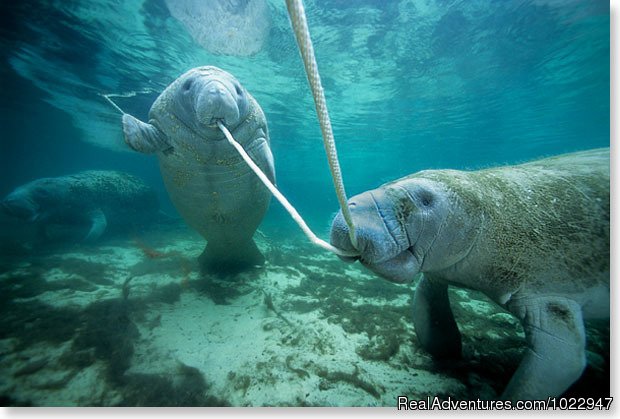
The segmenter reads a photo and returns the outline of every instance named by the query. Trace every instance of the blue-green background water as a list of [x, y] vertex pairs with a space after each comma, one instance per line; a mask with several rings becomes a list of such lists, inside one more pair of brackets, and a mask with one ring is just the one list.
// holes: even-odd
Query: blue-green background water
[[[424, 168], [477, 168], [609, 145], [609, 46], [610, 24], [609, 4], [605, 1], [549, 0], [522, 1], [374, 0], [310, 0], [305, 2], [319, 67], [323, 81], [348, 194], [352, 195]], [[261, 51], [251, 56], [234, 56], [210, 53], [194, 41], [183, 25], [171, 16], [163, 0], [120, 1], [107, 0], [1, 2], [0, 11], [0, 123], [2, 134], [0, 196], [29, 180], [90, 169], [120, 169], [139, 175], [158, 190], [164, 209], [174, 212], [165, 192], [154, 157], [127, 151], [121, 136], [120, 116], [99, 94], [149, 90], [158, 92], [190, 67], [214, 64], [234, 74], [262, 105], [268, 120], [279, 187], [320, 235], [326, 235], [330, 219], [338, 207], [328, 171], [313, 103], [283, 1], [269, 0], [270, 28]], [[262, 228], [276, 232], [298, 229], [274, 200]], [[125, 110], [144, 119], [156, 92], [118, 100]]]

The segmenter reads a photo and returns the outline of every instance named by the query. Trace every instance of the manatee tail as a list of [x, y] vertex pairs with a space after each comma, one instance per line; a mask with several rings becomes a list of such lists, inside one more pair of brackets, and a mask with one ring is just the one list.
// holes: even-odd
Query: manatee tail
[[215, 243], [208, 243], [203, 252], [199, 258], [200, 267], [202, 272], [222, 276], [230, 276], [256, 267], [264, 264], [265, 259], [252, 238], [248, 241], [243, 243], [236, 243], [232, 246], [222, 247]]

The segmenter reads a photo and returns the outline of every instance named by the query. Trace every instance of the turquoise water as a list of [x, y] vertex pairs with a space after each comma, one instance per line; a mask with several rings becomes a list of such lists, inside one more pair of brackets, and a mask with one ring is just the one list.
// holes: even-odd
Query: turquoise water
[[[385, 2], [309, 1], [306, 7], [348, 193], [354, 194], [424, 168], [476, 168], [609, 145], [609, 3], [601, 1], [413, 1]], [[5, 192], [29, 179], [87, 168], [122, 168], [145, 176], [160, 187], [162, 201], [166, 201], [154, 160], [128, 152], [121, 139], [118, 113], [98, 95], [152, 89], [155, 93], [121, 101], [127, 111], [144, 117], [155, 95], [186, 70], [199, 65], [216, 65], [234, 74], [261, 104], [267, 116], [280, 188], [318, 230], [325, 230], [337, 203], [331, 186], [314, 107], [283, 3], [269, 1], [270, 29], [261, 50], [253, 56], [214, 55], [194, 42], [180, 22], [171, 17], [163, 1], [98, 2], [21, 2], [17, 5], [3, 4], [2, 61], [2, 91], [3, 159], [9, 175], [3, 176], [0, 191]], [[271, 224], [289, 223], [276, 203], [266, 221]]]
[[[520, 162], [546, 156], [610, 145], [609, 3], [602, 1], [555, 0], [505, 1], [393, 0], [311, 0], [304, 2], [330, 113], [347, 192], [353, 195], [414, 172], [430, 168], [473, 169]], [[1, 2], [0, 9], [0, 125], [2, 129], [0, 195], [4, 196], [17, 186], [41, 177], [58, 176], [90, 169], [121, 170], [137, 175], [155, 189], [164, 212], [177, 216], [165, 190], [155, 158], [129, 151], [123, 142], [119, 113], [103, 99], [102, 94], [126, 94], [115, 100], [124, 110], [146, 120], [149, 107], [158, 94], [179, 75], [196, 66], [215, 65], [235, 75], [261, 105], [267, 118], [279, 187], [319, 236], [327, 238], [331, 220], [338, 208], [329, 173], [311, 95], [283, 1], [268, 0], [261, 48], [252, 55], [233, 55], [210, 51], [194, 39], [182, 22], [172, 16], [164, 0], [119, 1], [109, 0]], [[306, 238], [274, 199], [260, 229], [268, 237], [291, 239], [304, 247]], [[236, 31], [210, 34], [231, 44]], [[246, 1], [231, 2], [230, 7], [244, 7]]]

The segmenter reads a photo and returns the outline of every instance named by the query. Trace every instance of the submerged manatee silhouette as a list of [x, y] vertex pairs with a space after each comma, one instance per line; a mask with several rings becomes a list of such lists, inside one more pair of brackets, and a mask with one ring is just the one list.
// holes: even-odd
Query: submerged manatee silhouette
[[[469, 172], [450, 170], [423, 171], [358, 195], [349, 200], [361, 263], [381, 276], [396, 282], [411, 281], [418, 272], [423, 272], [423, 278], [417, 286], [414, 301], [414, 322], [417, 336], [422, 346], [437, 357], [459, 356], [461, 349], [460, 335], [449, 305], [447, 289], [449, 284], [480, 290], [519, 319], [525, 331], [527, 347], [523, 360], [501, 396], [506, 399], [544, 399], [561, 394], [578, 379], [586, 366], [584, 318], [604, 318], [610, 315], [610, 182], [609, 149], [598, 149], [543, 159], [525, 164]], [[348, 228], [340, 212], [332, 223], [331, 240], [334, 245], [345, 250], [355, 250], [349, 238]]]
[[267, 209], [271, 194], [227, 141], [217, 126], [217, 120], [222, 122], [271, 181], [275, 182], [273, 157], [270, 149], [266, 118], [257, 102], [232, 75], [216, 67], [208, 66], [193, 69], [182, 75], [165, 89], [150, 108], [149, 123], [142, 122], [130, 115], [123, 115], [123, 129], [126, 143], [135, 150], [145, 153], [156, 153], [159, 160], [161, 173], [171, 200], [187, 223], [204, 237], [208, 243], [201, 257], [202, 266], [213, 273], [233, 273], [264, 263], [264, 258], [254, 243], [253, 236]]
[[99, 171], [93, 170], [65, 176], [38, 179], [18, 187], [0, 203], [0, 208], [6, 214], [37, 224], [39, 233], [42, 238], [47, 238], [49, 228], [53, 225], [75, 226], [87, 224], [88, 230], [84, 239], [88, 241], [96, 240], [111, 226], [127, 229], [136, 228], [156, 219], [159, 212], [159, 205], [155, 192], [138, 178], [129, 174], [113, 171]]

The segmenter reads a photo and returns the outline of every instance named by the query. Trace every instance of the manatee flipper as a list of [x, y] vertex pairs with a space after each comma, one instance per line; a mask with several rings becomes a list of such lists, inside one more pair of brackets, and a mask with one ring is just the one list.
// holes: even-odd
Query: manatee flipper
[[89, 212], [89, 218], [91, 222], [91, 226], [90, 230], [84, 239], [86, 241], [93, 241], [99, 238], [104, 232], [107, 226], [107, 220], [105, 214], [99, 209]]
[[211, 273], [218, 275], [233, 275], [243, 271], [263, 264], [265, 259], [252, 238], [243, 243], [235, 243], [234, 246], [221, 246], [216, 243], [209, 242], [202, 253], [199, 258], [199, 262], [202, 272]]
[[502, 395], [502, 399], [511, 400], [531, 400], [543, 396], [548, 397], [559, 396], [571, 386], [581, 375], [586, 366], [585, 344], [586, 338], [581, 309], [576, 302], [566, 298], [553, 296], [523, 299], [509, 305], [509, 310], [522, 321], [527, 343], [527, 348], [523, 359]]
[[163, 152], [167, 154], [172, 151], [172, 147], [167, 142], [164, 134], [153, 125], [141, 121], [129, 114], [123, 114], [122, 118], [123, 132], [125, 141], [132, 149], [142, 153], [149, 154], [159, 151]]
[[424, 349], [436, 358], [442, 359], [447, 358], [460, 358], [462, 346], [460, 334], [451, 309], [448, 294], [448, 284], [439, 282], [434, 282], [424, 274], [415, 291], [413, 306], [413, 320], [416, 334], [419, 342]]

